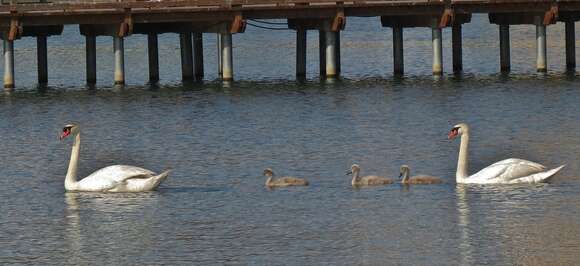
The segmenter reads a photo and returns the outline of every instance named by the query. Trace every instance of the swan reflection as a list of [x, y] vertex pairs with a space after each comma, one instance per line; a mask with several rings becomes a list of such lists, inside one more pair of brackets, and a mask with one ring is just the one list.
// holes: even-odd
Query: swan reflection
[[470, 221], [470, 212], [466, 192], [468, 186], [461, 184], [457, 184], [455, 189], [456, 195], [456, 204], [458, 216], [458, 228], [460, 231], [459, 239], [460, 241], [459, 246], [461, 265], [470, 265], [473, 261], [473, 244], [470, 238], [470, 233], [469, 229]]
[[66, 211], [66, 226], [65, 231], [70, 253], [69, 258], [69, 264], [85, 264], [87, 256], [98, 256], [98, 254], [91, 254], [91, 251], [98, 251], [99, 249], [90, 248], [102, 244], [107, 241], [108, 249], [124, 249], [128, 248], [145, 249], [151, 246], [150, 241], [152, 229], [156, 221], [155, 208], [160, 198], [160, 193], [65, 193]]

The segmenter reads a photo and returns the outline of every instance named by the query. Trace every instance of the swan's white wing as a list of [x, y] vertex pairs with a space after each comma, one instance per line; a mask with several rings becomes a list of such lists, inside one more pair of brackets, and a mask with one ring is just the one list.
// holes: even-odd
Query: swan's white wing
[[79, 185], [83, 190], [96, 191], [104, 191], [109, 190], [121, 184], [129, 179], [136, 178], [147, 178], [155, 175], [155, 173], [149, 170], [138, 167], [125, 165], [113, 165], [100, 169], [79, 181]]
[[508, 183], [515, 179], [535, 174], [546, 170], [546, 167], [540, 164], [526, 160], [513, 158], [508, 159], [497, 162], [481, 170], [468, 178], [474, 180], [481, 182]]

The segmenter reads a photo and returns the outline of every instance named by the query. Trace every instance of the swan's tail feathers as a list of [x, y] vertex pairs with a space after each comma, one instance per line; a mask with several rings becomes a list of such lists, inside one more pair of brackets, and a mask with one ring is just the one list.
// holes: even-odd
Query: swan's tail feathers
[[566, 166], [565, 164], [553, 169], [546, 172], [545, 171], [546, 175], [545, 178], [542, 179], [536, 182], [549, 182], [560, 170]]
[[155, 183], [154, 187], [157, 188], [168, 176], [171, 173], [172, 169], [168, 169], [158, 175], [153, 177], [155, 181]]
[[514, 180], [515, 181], [517, 181], [513, 183], [546, 183], [550, 181], [561, 169], [565, 167], [565, 165], [562, 165], [558, 167], [547, 171], [545, 171]]

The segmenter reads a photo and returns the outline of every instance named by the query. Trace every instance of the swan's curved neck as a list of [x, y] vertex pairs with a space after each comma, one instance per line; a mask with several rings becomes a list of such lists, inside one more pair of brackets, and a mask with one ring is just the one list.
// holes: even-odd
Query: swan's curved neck
[[266, 181], [266, 185], [270, 185], [273, 181], [273, 175], [272, 175], [268, 176], [268, 177]]
[[65, 189], [68, 190], [75, 190], [77, 185], [77, 180], [76, 180], [78, 164], [79, 157], [80, 151], [80, 132], [76, 134], [74, 142], [72, 148], [71, 157], [65, 180]]
[[461, 140], [458, 158], [457, 170], [456, 175], [456, 181], [460, 181], [466, 179], [468, 176], [468, 164], [469, 136], [469, 132], [464, 132], [461, 136]]
[[407, 183], [409, 180], [410, 171], [404, 171], [403, 173], [403, 177], [401, 181], [401, 183]]
[[357, 181], [359, 178], [359, 171], [361, 170], [356, 170], [352, 172], [352, 179], [351, 184], [354, 185], [355, 185]]

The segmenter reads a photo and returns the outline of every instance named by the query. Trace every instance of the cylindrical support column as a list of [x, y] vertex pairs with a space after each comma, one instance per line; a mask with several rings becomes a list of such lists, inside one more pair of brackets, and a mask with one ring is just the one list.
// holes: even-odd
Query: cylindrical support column
[[88, 84], [95, 84], [96, 82], [97, 77], [96, 64], [96, 36], [92, 35], [87, 35], [85, 36], [86, 46], [86, 79]]
[[202, 80], [204, 76], [204, 72], [203, 51], [203, 36], [201, 32], [197, 32], [193, 33], [193, 41], [194, 63], [194, 75], [196, 80]]
[[338, 32], [335, 32], [336, 36], [336, 49], [335, 47], [336, 55], [336, 69], [337, 75], [340, 75], [341, 71], [341, 44], [340, 31], [336, 31]]
[[223, 75], [222, 57], [222, 48], [221, 37], [221, 33], [217, 33], [216, 41], [217, 47], [217, 60], [218, 72], [218, 76], [220, 79]]
[[325, 34], [326, 36], [326, 31], [320, 30], [319, 31], [319, 61], [320, 77], [325, 77], [326, 75], [326, 39]]
[[233, 60], [232, 37], [232, 33], [223, 33], [221, 37], [222, 49], [222, 80], [229, 81], [233, 80]]
[[505, 24], [499, 25], [500, 52], [500, 68], [501, 72], [508, 72], [511, 70], [510, 47], [510, 42], [509, 25]]
[[114, 81], [115, 85], [124, 85], [125, 83], [124, 59], [124, 41], [123, 37], [115, 36], [114, 37], [114, 61], [115, 59], [114, 67], [115, 65], [114, 74]]
[[456, 73], [461, 72], [463, 69], [462, 58], [462, 24], [452, 25], [452, 53], [453, 67], [453, 71]]
[[441, 28], [435, 27], [436, 28], [432, 28], [433, 58], [433, 63], [432, 68], [434, 76], [435, 75], [440, 75], [443, 73], [442, 52], [442, 32]]
[[544, 25], [536, 25], [536, 29], [537, 51], [537, 71], [540, 72], [546, 72], [547, 70], [547, 61], [546, 40], [546, 26]]
[[337, 35], [334, 32], [328, 31], [325, 33], [325, 37], [326, 41], [325, 40], [326, 47], [325, 51], [326, 55], [326, 76], [329, 77], [335, 77], [338, 75], [337, 68], [337, 59], [336, 55], [337, 55], [336, 49], [337, 45], [336, 39]]
[[575, 69], [576, 65], [575, 44], [575, 26], [574, 21], [566, 21], [565, 24], [565, 32], [566, 54], [566, 68], [570, 70], [571, 69]]
[[4, 88], [8, 90], [10, 90], [14, 88], [14, 53], [13, 41], [11, 41], [4, 39], [3, 41], [4, 63]]
[[44, 36], [40, 35], [38, 36], [37, 37], [37, 61], [38, 83], [41, 84], [46, 84], [48, 80], [48, 72], [47, 49], [47, 36]]
[[403, 36], [403, 27], [397, 26], [393, 28], [393, 52], [394, 70], [394, 74], [397, 75], [403, 75], [404, 73], [404, 59]]
[[297, 78], [305, 78], [306, 74], [306, 70], [307, 48], [307, 31], [299, 26], [296, 33], [296, 74]]
[[158, 35], [155, 33], [149, 33], [148, 36], [148, 51], [149, 73], [149, 81], [152, 83], [159, 81], [159, 71], [158, 48]]
[[182, 79], [185, 81], [193, 79], [193, 64], [192, 41], [192, 37], [191, 33], [180, 33], [180, 45], [181, 57]]

